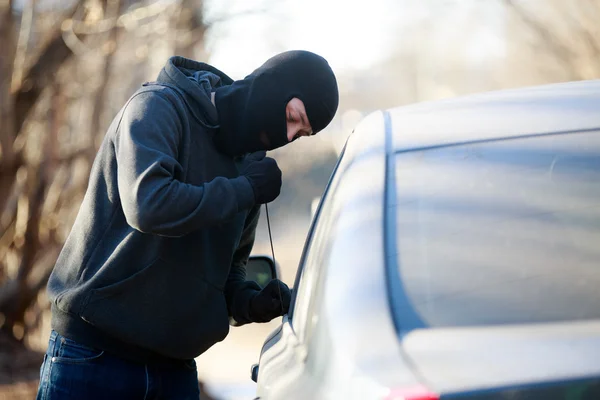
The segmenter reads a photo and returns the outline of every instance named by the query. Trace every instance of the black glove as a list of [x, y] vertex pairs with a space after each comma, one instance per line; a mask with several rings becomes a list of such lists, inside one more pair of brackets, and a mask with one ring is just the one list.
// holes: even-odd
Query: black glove
[[277, 317], [287, 313], [289, 309], [291, 298], [291, 292], [288, 286], [278, 279], [275, 279], [270, 281], [267, 285], [250, 300], [249, 307], [249, 316], [253, 322], [268, 322]]
[[272, 201], [277, 198], [280, 193], [282, 182], [282, 174], [275, 160], [266, 156], [266, 151], [253, 153], [245, 159], [250, 163], [242, 170], [241, 175], [246, 177], [249, 181], [254, 191], [255, 202], [258, 204], [264, 204]]

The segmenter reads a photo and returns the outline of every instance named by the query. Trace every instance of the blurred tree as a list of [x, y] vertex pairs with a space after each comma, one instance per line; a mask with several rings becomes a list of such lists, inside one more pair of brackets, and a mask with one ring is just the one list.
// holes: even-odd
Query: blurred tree
[[[0, 174], [0, 328], [16, 341], [24, 341], [38, 325], [48, 307], [43, 290], [58, 254], [73, 222], [86, 189], [89, 171], [97, 148], [112, 117], [123, 102], [150, 74], [156, 75], [158, 63], [163, 64], [169, 55], [180, 54], [191, 57], [202, 47], [205, 30], [201, 0], [139, 2], [128, 0], [75, 0], [68, 2], [51, 2], [28, 0], [18, 9], [13, 1], [0, 1]], [[170, 33], [171, 40], [164, 40], [166, 33]]]
[[[47, 338], [47, 329], [49, 305], [43, 290], [84, 196], [91, 164], [108, 125], [121, 105], [149, 75], [155, 75], [170, 55], [179, 54], [192, 58], [199, 53], [202, 57], [206, 25], [203, 20], [203, 0], [155, 1], [110, 0], [74, 0], [67, 2], [26, 0], [19, 9], [12, 0], [0, 1], [0, 149], [0, 336], [0, 342], [13, 344], [0, 346], [0, 352], [9, 351], [1, 360], [15, 360], [15, 348], [28, 343], [38, 348], [43, 347]], [[203, 398], [211, 399], [200, 384]], [[35, 392], [35, 383], [29, 390]]]
[[[6, 57], [2, 59], [0, 93], [0, 112], [2, 116], [0, 134], [0, 285], [0, 323], [2, 330], [19, 340], [23, 339], [26, 329], [25, 312], [32, 303], [47, 277], [48, 273], [44, 265], [49, 263], [47, 255], [53, 255], [51, 251], [41, 252], [40, 227], [42, 223], [42, 209], [46, 199], [50, 176], [47, 167], [50, 161], [39, 150], [48, 143], [48, 134], [42, 141], [41, 130], [55, 130], [55, 124], [51, 123], [43, 128], [31, 118], [43, 92], [50, 98], [55, 95], [54, 77], [63, 64], [72, 56], [72, 52], [62, 38], [61, 20], [56, 21], [42, 37], [34, 38], [36, 28], [35, 1], [26, 2], [18, 20], [11, 0], [2, 10], [2, 29], [6, 30], [1, 36], [1, 47], [8, 50]], [[46, 106], [38, 115], [55, 123], [59, 111]], [[68, 20], [81, 5], [76, 4], [63, 10], [64, 20]]]
[[[517, 0], [501, 0], [511, 12], [515, 20], [514, 29], [523, 28], [525, 32], [517, 30], [513, 36], [519, 40], [513, 46], [524, 46], [523, 51], [519, 52], [520, 63], [519, 67], [524, 68], [532, 66], [541, 73], [543, 80], [547, 81], [592, 79], [600, 77], [600, 12], [600, 0], [581, 0], [575, 1], [553, 0], [535, 0], [531, 1]], [[529, 38], [528, 42], [522, 38]]]

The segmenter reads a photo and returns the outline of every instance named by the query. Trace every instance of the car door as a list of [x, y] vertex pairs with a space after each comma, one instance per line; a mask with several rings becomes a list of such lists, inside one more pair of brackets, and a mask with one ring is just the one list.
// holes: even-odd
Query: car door
[[318, 207], [309, 232], [296, 276], [289, 314], [284, 316], [281, 325], [267, 338], [261, 351], [257, 380], [257, 396], [261, 399], [297, 399], [315, 398], [319, 388], [319, 376], [310, 372], [310, 365], [306, 363], [307, 351], [312, 335], [313, 329], [318, 319], [318, 309], [320, 302], [320, 290], [327, 268], [322, 259], [323, 252], [328, 243], [328, 237], [332, 221], [330, 209], [335, 192], [342, 175], [343, 151]]

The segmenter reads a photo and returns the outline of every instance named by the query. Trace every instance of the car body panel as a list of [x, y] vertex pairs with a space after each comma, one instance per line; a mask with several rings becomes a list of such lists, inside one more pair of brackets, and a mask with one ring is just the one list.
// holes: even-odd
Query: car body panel
[[505, 326], [445, 328], [415, 330], [404, 336], [402, 341], [404, 350], [431, 388], [442, 393], [481, 390], [502, 387], [517, 387], [524, 384], [533, 384], [600, 377], [600, 320], [573, 323], [541, 324]]
[[561, 132], [582, 131], [600, 128], [600, 79], [491, 92], [441, 101], [419, 103], [414, 105], [389, 109], [392, 120], [393, 149], [398, 152], [477, 141]]

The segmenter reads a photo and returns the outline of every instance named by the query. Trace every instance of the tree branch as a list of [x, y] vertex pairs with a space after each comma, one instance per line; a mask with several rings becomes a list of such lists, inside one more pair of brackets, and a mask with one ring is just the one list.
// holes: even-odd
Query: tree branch
[[[15, 132], [19, 132], [37, 100], [43, 91], [54, 79], [59, 69], [73, 54], [71, 50], [65, 43], [62, 37], [62, 29], [59, 25], [50, 35], [36, 56], [34, 56], [30, 68], [24, 73], [22, 82], [15, 92]], [[80, 4], [78, 2], [70, 12], [70, 16], [74, 15]]]
[[[14, 115], [11, 91], [11, 82], [13, 71], [13, 65], [14, 55], [16, 48], [15, 32], [12, 10], [12, 1], [7, 3], [0, 4], [0, 48], [2, 48], [0, 55], [0, 147], [1, 154], [0, 161], [0, 172], [4, 171], [4, 169], [13, 164], [13, 155], [12, 148], [15, 135], [13, 115]], [[0, 185], [1, 191], [4, 185]], [[3, 196], [5, 192], [0, 191]]]
[[36, 0], [31, 0], [26, 2], [22, 13], [18, 39], [13, 67], [13, 73], [11, 83], [11, 92], [15, 91], [16, 87], [20, 86], [28, 48], [30, 36], [33, 24], [33, 17]]
[[574, 52], [557, 38], [553, 33], [549, 27], [542, 24], [539, 20], [535, 19], [515, 0], [503, 0], [506, 5], [511, 8], [516, 15], [521, 19], [523, 23], [537, 35], [547, 49], [554, 57], [558, 61], [562, 63], [569, 72], [572, 79], [581, 79], [581, 75], [573, 65], [571, 61], [574, 56]]

